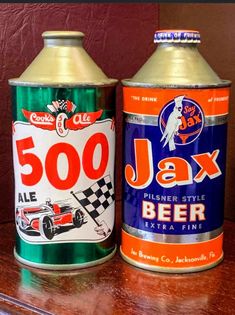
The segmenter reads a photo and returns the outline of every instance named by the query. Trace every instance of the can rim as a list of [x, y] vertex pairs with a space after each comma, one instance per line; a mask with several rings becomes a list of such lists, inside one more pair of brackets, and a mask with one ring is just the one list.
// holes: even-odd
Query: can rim
[[59, 82], [46, 82], [20, 81], [19, 78], [13, 78], [8, 80], [8, 84], [12, 86], [16, 86], [35, 87], [42, 87], [61, 88], [80, 87], [100, 87], [113, 86], [117, 85], [118, 81], [117, 79], [109, 79], [105, 81], [101, 82], [73, 82], [69, 83]]
[[121, 80], [121, 82], [123, 86], [132, 87], [137, 87], [152, 88], [171, 89], [178, 89], [180, 88], [189, 89], [193, 88], [194, 89], [215, 88], [226, 87], [230, 87], [232, 83], [232, 81], [228, 80], [221, 80], [221, 83], [201, 84], [159, 84], [149, 83], [137, 82], [133, 82], [132, 79], [123, 79], [125, 80]]
[[115, 244], [114, 248], [111, 253], [99, 259], [84, 263], [66, 264], [56, 264], [39, 263], [31, 261], [30, 261], [19, 256], [16, 251], [16, 248], [14, 248], [14, 256], [16, 260], [23, 264], [34, 268], [38, 268], [46, 270], [62, 270], [60, 271], [67, 270], [71, 270], [82, 269], [99, 265], [104, 263], [109, 260], [114, 256], [117, 251], [117, 245]]
[[86, 35], [82, 32], [78, 31], [63, 31], [56, 30], [52, 31], [46, 31], [42, 33], [42, 37], [45, 39], [55, 39], [62, 38], [60, 39], [69, 38], [82, 38]]

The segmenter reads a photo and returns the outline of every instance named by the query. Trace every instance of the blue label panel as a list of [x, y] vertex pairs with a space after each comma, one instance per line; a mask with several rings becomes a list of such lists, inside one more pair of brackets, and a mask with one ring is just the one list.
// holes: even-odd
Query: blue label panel
[[[150, 232], [169, 234], [191, 234], [204, 233], [219, 228], [223, 223], [224, 194], [225, 178], [226, 140], [227, 124], [205, 127], [200, 131], [200, 135], [193, 141], [189, 142], [184, 145], [177, 145], [177, 141], [174, 142], [175, 148], [171, 150], [168, 144], [164, 146], [163, 135], [164, 130], [160, 130], [159, 126], [154, 126], [125, 123], [124, 146], [124, 166], [131, 165], [136, 173], [136, 160], [134, 142], [135, 139], [148, 139], [151, 145], [152, 151], [152, 160], [154, 176], [152, 180], [147, 187], [138, 189], [132, 187], [127, 182], [124, 174], [124, 196], [123, 200], [124, 206], [123, 220], [126, 224], [135, 228]], [[181, 158], [188, 162], [192, 175], [192, 183], [188, 184], [175, 185], [174, 187], [163, 187], [156, 181], [156, 175], [159, 171], [158, 163], [162, 160], [171, 157], [176, 157]], [[213, 178], [205, 174], [201, 182], [197, 182], [193, 179], [203, 168], [191, 156], [201, 154], [207, 153], [210, 157], [215, 150], [219, 152], [214, 161], [221, 172]], [[192, 208], [197, 209], [197, 205], [204, 205], [204, 219], [199, 216], [194, 217]], [[151, 213], [156, 212], [156, 216], [143, 216], [143, 204], [147, 205], [151, 205]], [[174, 210], [182, 204], [180, 219], [185, 222], [176, 222], [174, 215]], [[165, 220], [159, 220], [159, 209], [166, 206], [164, 216]], [[140, 154], [146, 154], [149, 152], [143, 152]], [[196, 221], [191, 219], [196, 217]]]

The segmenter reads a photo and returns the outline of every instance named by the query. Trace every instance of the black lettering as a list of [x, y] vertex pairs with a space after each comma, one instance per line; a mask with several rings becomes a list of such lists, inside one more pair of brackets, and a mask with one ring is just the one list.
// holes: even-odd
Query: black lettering
[[30, 200], [31, 202], [36, 201], [37, 201], [36, 194], [36, 192], [30, 192], [29, 195], [30, 196]]

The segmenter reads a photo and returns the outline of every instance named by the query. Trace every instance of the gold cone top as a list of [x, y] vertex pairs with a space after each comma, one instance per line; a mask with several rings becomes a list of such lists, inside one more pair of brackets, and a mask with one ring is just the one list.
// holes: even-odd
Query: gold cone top
[[[174, 43], [166, 40], [160, 43], [159, 42], [157, 49], [147, 61], [133, 77], [122, 81], [123, 84], [129, 86], [143, 86], [170, 87], [174, 88], [179, 87], [190, 87], [225, 86], [229, 85], [232, 82], [221, 80], [198, 51], [196, 43], [180, 43], [182, 42]], [[178, 31], [174, 30], [174, 32], [187, 32], [180, 30]], [[158, 31], [162, 33], [167, 31]]]
[[47, 31], [42, 34], [44, 41], [44, 47], [29, 66], [21, 75], [19, 78], [9, 79], [9, 85], [34, 86], [64, 87], [75, 86], [100, 86], [113, 85], [118, 81], [114, 79], [109, 79], [99, 67], [95, 63], [82, 46], [82, 40], [84, 36], [83, 32], [71, 31]]

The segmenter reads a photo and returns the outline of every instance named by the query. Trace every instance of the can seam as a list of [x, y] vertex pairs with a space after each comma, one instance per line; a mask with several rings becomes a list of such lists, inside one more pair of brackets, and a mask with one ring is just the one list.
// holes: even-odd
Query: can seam
[[221, 83], [209, 84], [208, 85], [204, 84], [189, 84], [191, 85], [183, 84], [170, 84], [166, 85], [162, 84], [146, 83], [137, 82], [129, 81], [132, 79], [123, 79], [125, 80], [121, 80], [122, 85], [128, 87], [152, 88], [167, 89], [200, 89], [215, 88], [219, 88], [230, 87], [232, 83], [230, 80], [222, 80], [222, 82]]
[[110, 83], [94, 83], [90, 82], [86, 83], [79, 82], [71, 83], [53, 83], [33, 82], [21, 81], [17, 81], [17, 78], [13, 79], [8, 80], [9, 85], [12, 86], [32, 87], [39, 87], [58, 88], [74, 88], [79, 87], [77, 88], [89, 87], [94, 88], [99, 87], [107, 87], [114, 86], [118, 84], [118, 80], [114, 79], [111, 79]]

